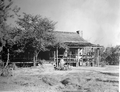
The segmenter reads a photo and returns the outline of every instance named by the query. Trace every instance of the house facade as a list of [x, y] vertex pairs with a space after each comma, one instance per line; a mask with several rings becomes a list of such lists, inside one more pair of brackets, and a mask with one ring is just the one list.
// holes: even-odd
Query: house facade
[[45, 57], [48, 61], [49, 60], [56, 62], [58, 66], [59, 61], [63, 58], [68, 64], [69, 64], [77, 66], [84, 66], [89, 65], [87, 66], [91, 65], [92, 66], [99, 65], [100, 58], [99, 57], [99, 52], [102, 47], [100, 46], [98, 46], [89, 42], [84, 39], [83, 38], [81, 34], [83, 34], [79, 31], [75, 32], [66, 32], [58, 31], [54, 31], [53, 34], [58, 42], [63, 43], [66, 45], [66, 48], [61, 48], [57, 47], [54, 49], [47, 52], [41, 53], [40, 52], [40, 56], [43, 56], [43, 60]]
[[99, 66], [100, 58], [100, 52], [99, 54], [101, 47], [102, 49], [102, 46], [98, 46], [89, 42], [84, 39], [83, 40], [82, 33], [80, 31], [74, 32], [68, 32], [54, 31], [54, 35], [59, 42], [63, 43], [68, 47], [66, 48], [55, 48], [57, 49], [53, 51], [54, 53], [54, 57], [53, 55], [54, 61], [58, 63], [62, 57], [68, 64], [72, 64], [73, 66], [73, 64], [77, 66], [84, 66], [82, 65], [87, 66], [85, 65], [89, 66], [92, 65], [90, 66], [95, 66], [95, 65]]

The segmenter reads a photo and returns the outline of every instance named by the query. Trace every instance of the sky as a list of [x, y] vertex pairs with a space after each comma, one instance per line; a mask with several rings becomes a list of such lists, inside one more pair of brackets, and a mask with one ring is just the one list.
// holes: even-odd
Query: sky
[[20, 7], [21, 7], [20, 13], [24, 12], [35, 15], [41, 15], [42, 17], [46, 17], [58, 23], [56, 24], [55, 28], [55, 31], [60, 31], [75, 32], [78, 30], [82, 30], [83, 32], [83, 38], [88, 41], [95, 44], [99, 44], [105, 46], [111, 46], [120, 45], [120, 6], [119, 8], [120, 3], [119, 0], [14, 0], [14, 4]]

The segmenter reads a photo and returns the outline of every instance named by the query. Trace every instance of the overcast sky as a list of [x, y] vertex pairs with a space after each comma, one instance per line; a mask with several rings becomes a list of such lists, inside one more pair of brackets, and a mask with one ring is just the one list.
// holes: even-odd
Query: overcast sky
[[24, 12], [36, 15], [37, 14], [39, 14], [43, 16], [43, 17], [47, 17], [56, 22], [58, 22], [56, 25], [55, 30], [58, 31], [64, 31], [75, 32], [78, 30], [82, 30], [84, 39], [85, 39], [93, 43], [100, 44], [105, 46], [109, 46], [112, 45], [112, 46], [120, 44], [120, 12], [119, 4], [120, 4], [119, 0], [15, 0], [15, 4], [22, 8], [21, 9], [20, 12]]

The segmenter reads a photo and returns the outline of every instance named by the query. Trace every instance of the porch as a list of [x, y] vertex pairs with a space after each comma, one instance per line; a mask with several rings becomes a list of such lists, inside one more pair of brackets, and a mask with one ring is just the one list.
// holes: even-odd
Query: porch
[[52, 52], [54, 53], [54, 57], [51, 59], [55, 60], [53, 61], [56, 62], [57, 66], [58, 66], [59, 61], [63, 58], [67, 65], [68, 64], [74, 66], [78, 66], [76, 67], [81, 66], [99, 66], [100, 60], [100, 50], [102, 47], [95, 46], [97, 47], [93, 46], [83, 46], [85, 47], [81, 47], [77, 48], [79, 47], [75, 48], [76, 47], [72, 48], [74, 47], [70, 47], [67, 49], [58, 49], [57, 47], [56, 51]]

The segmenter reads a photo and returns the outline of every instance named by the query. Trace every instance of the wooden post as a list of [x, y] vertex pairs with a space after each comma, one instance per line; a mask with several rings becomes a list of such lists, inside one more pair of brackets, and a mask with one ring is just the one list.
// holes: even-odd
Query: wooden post
[[77, 53], [78, 51], [77, 56], [77, 61], [76, 66], [79, 66], [79, 47], [78, 49]]
[[71, 51], [70, 53], [69, 64], [70, 64], [72, 60], [71, 59]]
[[82, 59], [81, 57], [82, 63], [83, 66], [83, 48], [81, 48], [81, 53]]
[[99, 48], [97, 48], [97, 62], [99, 68], [100, 57], [99, 56]]
[[57, 61], [56, 63], [58, 68], [58, 46], [56, 52], [57, 55], [56, 60], [57, 58], [56, 62]]
[[91, 58], [93, 65], [94, 67], [94, 63], [93, 52], [93, 46], [91, 49], [92, 54], [91, 55], [92, 60]]
[[55, 50], [54, 53], [54, 63], [55, 61], [55, 57], [56, 59], [55, 54]]

